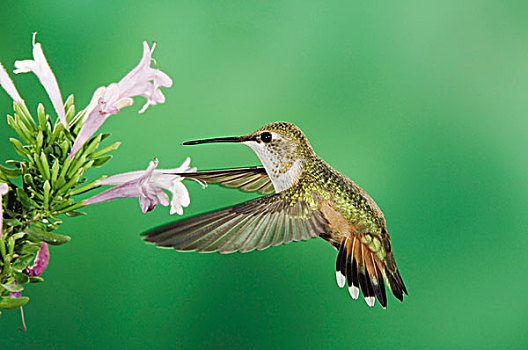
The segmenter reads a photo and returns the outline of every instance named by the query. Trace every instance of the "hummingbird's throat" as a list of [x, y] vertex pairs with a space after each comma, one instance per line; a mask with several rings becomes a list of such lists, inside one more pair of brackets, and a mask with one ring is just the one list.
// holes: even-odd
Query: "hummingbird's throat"
[[289, 157], [281, 152], [275, 152], [261, 143], [250, 141], [248, 142], [243, 142], [252, 149], [257, 155], [265, 169], [273, 184], [275, 189], [275, 192], [278, 193], [290, 188], [298, 183], [298, 181], [302, 174], [303, 164], [302, 160], [298, 158]]

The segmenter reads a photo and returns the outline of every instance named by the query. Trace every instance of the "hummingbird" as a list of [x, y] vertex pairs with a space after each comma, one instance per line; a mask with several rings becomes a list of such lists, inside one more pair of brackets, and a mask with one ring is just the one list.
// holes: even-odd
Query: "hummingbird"
[[[227, 253], [260, 250], [273, 246], [320, 237], [328, 242], [337, 250], [336, 269], [337, 285], [342, 288], [346, 285], [352, 298], [358, 299], [360, 288], [367, 305], [373, 307], [377, 299], [383, 308], [387, 307], [386, 286], [400, 302], [407, 291], [395, 262], [384, 215], [372, 198], [354, 182], [333, 168], [317, 156], [303, 132], [295, 125], [285, 122], [273, 122], [245, 136], [206, 139], [182, 143], [186, 145], [226, 142], [239, 143], [249, 146], [256, 154], [263, 166], [201, 171], [192, 173], [192, 178], [250, 192], [258, 192], [266, 195], [252, 200], [222, 209], [180, 220], [155, 228], [142, 234], [143, 239], [160, 247], [171, 247], [179, 251], [216, 252]], [[191, 174], [180, 174], [187, 177]]]

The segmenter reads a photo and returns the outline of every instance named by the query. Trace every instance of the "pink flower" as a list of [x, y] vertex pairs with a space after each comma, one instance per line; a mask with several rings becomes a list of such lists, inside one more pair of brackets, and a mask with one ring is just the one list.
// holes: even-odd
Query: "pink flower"
[[[47, 266], [49, 261], [49, 249], [46, 243], [42, 241], [39, 251], [38, 251], [33, 265], [25, 268], [23, 273], [30, 277], [40, 276]], [[11, 292], [9, 296], [17, 298], [22, 294], [19, 292]], [[12, 284], [16, 284], [15, 280]]]
[[158, 160], [151, 161], [148, 167], [145, 171], [136, 171], [115, 175], [97, 182], [98, 185], [112, 185], [116, 186], [97, 195], [86, 200], [83, 205], [90, 205], [120, 198], [131, 198], [138, 197], [141, 209], [144, 213], [152, 211], [158, 204], [165, 206], [169, 206], [169, 197], [162, 189], [169, 191], [173, 197], [170, 201], [171, 207], [170, 214], [178, 213], [179, 215], [183, 215], [183, 207], [187, 207], [190, 203], [189, 192], [182, 182], [184, 178], [193, 178], [191, 177], [183, 177], [177, 174], [196, 172], [196, 168], [190, 168], [190, 158], [187, 158], [180, 167], [172, 169], [161, 169], [155, 170], [158, 164]]
[[62, 97], [55, 77], [44, 55], [40, 43], [35, 43], [36, 33], [33, 33], [33, 60], [16, 61], [14, 73], [17, 74], [22, 73], [33, 72], [37, 77], [45, 89], [57, 113], [61, 122], [66, 129], [68, 127]]
[[39, 250], [32, 266], [26, 268], [24, 271], [25, 274], [31, 277], [40, 276], [47, 266], [49, 261], [49, 249], [46, 243], [42, 242]]
[[69, 157], [73, 157], [84, 144], [104, 122], [110, 115], [118, 113], [121, 108], [132, 105], [133, 102], [132, 97], [139, 96], [143, 96], [147, 98], [147, 102], [138, 113], [143, 113], [149, 106], [165, 102], [165, 97], [159, 88], [172, 86], [172, 80], [168, 75], [158, 69], [150, 67], [152, 60], [152, 54], [155, 48], [155, 43], [150, 50], [147, 42], [143, 42], [143, 56], [138, 65], [117, 83], [111, 83], [108, 87], [104, 87], [97, 89], [90, 103], [86, 108], [84, 124], [78, 134]]

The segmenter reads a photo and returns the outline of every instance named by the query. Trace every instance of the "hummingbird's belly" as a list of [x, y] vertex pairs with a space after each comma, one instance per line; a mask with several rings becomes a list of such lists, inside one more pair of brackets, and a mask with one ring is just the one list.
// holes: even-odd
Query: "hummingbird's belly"
[[332, 240], [336, 242], [341, 242], [344, 238], [351, 237], [354, 233], [358, 231], [359, 227], [358, 223], [353, 223], [349, 220], [344, 217], [343, 214], [335, 209], [334, 208], [330, 200], [323, 200], [320, 205], [320, 209], [323, 215], [328, 223], [327, 232]]

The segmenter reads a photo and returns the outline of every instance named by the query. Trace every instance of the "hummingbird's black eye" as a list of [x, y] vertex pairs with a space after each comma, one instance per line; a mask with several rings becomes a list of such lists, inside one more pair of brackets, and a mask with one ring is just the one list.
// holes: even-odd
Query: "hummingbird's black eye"
[[266, 143], [268, 143], [272, 141], [272, 134], [268, 132], [265, 132], [261, 134], [261, 140]]

